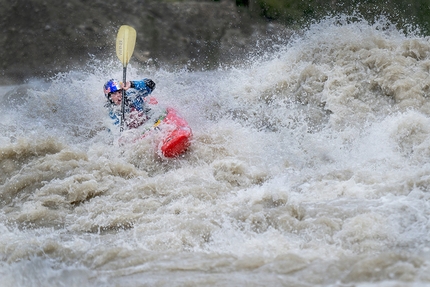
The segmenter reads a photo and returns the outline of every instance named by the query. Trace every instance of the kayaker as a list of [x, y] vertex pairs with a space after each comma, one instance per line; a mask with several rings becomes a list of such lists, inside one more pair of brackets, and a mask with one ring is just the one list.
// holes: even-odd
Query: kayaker
[[150, 79], [146, 79], [135, 81], [128, 81], [124, 84], [116, 79], [109, 79], [104, 85], [104, 93], [108, 103], [104, 106], [108, 108], [110, 117], [116, 125], [120, 124], [121, 116], [121, 110], [122, 90], [126, 90], [125, 97], [124, 107], [125, 123], [128, 128], [136, 128], [144, 123], [148, 120], [148, 113], [150, 110], [145, 103], [145, 97], [151, 94], [155, 87], [155, 83]]

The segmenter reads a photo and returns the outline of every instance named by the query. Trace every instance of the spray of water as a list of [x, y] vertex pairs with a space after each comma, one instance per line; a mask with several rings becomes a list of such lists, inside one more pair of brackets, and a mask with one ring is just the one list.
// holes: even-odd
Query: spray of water
[[73, 286], [89, 284], [103, 286], [109, 283], [120, 285], [236, 285], [245, 282], [260, 282], [264, 285], [331, 286], [381, 284], [385, 286], [423, 286], [430, 281], [428, 270], [430, 251], [429, 239], [430, 108], [428, 98], [430, 86], [430, 40], [409, 32], [407, 36], [383, 18], [371, 24], [360, 18], [344, 16], [326, 18], [269, 51], [252, 54], [242, 64], [211, 71], [172, 70], [128, 65], [128, 79], [152, 78], [158, 85], [154, 93], [160, 104], [174, 106], [193, 128], [194, 139], [188, 152], [175, 159], [162, 159], [154, 151], [154, 140], [150, 138], [125, 146], [116, 145], [119, 133], [111, 124], [104, 107], [103, 82], [112, 77], [121, 78], [121, 63], [92, 61], [85, 70], [60, 74], [50, 80], [7, 89], [2, 97], [0, 117], [0, 218], [0, 255], [2, 259], [0, 273], [9, 285], [18, 285], [22, 282], [55, 286], [60, 282]]

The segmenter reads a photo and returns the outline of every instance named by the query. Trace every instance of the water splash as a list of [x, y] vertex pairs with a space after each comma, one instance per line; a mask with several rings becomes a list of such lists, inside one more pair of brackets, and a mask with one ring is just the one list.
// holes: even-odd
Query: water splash
[[[318, 22], [267, 53], [254, 53], [241, 65], [200, 72], [129, 66], [128, 79], [152, 78], [157, 84], [154, 95], [161, 104], [175, 106], [193, 128], [194, 138], [191, 148], [185, 155], [173, 160], [161, 159], [154, 153], [150, 139], [123, 148], [114, 143], [119, 134], [107, 119], [101, 85], [111, 77], [121, 78], [121, 66], [113, 60], [106, 65], [95, 60], [84, 70], [60, 74], [46, 82], [11, 88], [4, 93], [0, 116], [0, 167], [1, 245], [2, 274], [17, 274], [30, 269], [57, 270], [42, 281], [61, 282], [56, 272], [65, 268], [75, 275], [77, 281], [103, 285], [106, 279], [119, 284], [141, 282], [167, 284], [166, 278], [177, 278], [177, 285], [200, 282], [206, 285], [237, 284], [250, 277], [275, 285], [320, 285], [364, 284], [370, 282], [416, 286], [430, 282], [427, 270], [429, 259], [428, 223], [429, 197], [429, 83], [430, 41], [412, 33], [405, 34], [383, 18], [371, 24], [362, 19], [342, 15]], [[32, 283], [31, 275], [21, 274]], [[10, 275], [11, 282], [22, 282]], [[76, 261], [79, 266], [67, 269]]]

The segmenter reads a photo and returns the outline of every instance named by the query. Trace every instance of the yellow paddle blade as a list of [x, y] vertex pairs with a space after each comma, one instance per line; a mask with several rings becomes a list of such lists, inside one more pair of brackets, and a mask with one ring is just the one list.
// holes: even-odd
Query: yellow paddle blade
[[136, 39], [136, 30], [130, 26], [126, 25], [122, 25], [119, 30], [117, 35], [116, 44], [116, 49], [117, 57], [119, 58], [123, 65], [123, 67], [126, 67], [133, 53], [135, 45]]

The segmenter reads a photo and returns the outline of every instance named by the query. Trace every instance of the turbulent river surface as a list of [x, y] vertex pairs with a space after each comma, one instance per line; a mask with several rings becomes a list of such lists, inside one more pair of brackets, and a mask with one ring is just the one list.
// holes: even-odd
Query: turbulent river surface
[[128, 65], [127, 79], [151, 78], [158, 84], [153, 94], [160, 104], [174, 106], [192, 127], [194, 136], [190, 149], [177, 159], [163, 159], [154, 152], [154, 140], [150, 138], [118, 146], [119, 131], [111, 123], [104, 106], [103, 83], [111, 77], [122, 78], [122, 66], [116, 58], [104, 63], [95, 58], [86, 69], [60, 74], [47, 81], [31, 81], [26, 85], [2, 87], [0, 110], [0, 274], [2, 286], [430, 286], [430, 40], [413, 33], [407, 35], [383, 19], [372, 25], [364, 20], [352, 21], [341, 15], [313, 25], [267, 53], [258, 50], [239, 65], [208, 71], [173, 70]]

